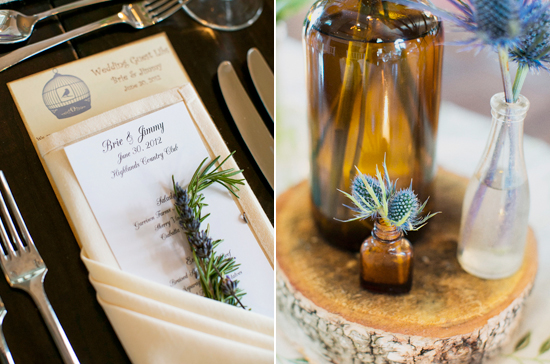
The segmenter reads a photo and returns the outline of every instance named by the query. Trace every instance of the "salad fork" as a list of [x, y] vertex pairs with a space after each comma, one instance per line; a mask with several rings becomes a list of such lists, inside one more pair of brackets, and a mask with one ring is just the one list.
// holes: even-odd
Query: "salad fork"
[[13, 10], [5, 9], [0, 10], [0, 44], [11, 44], [24, 41], [29, 38], [33, 31], [35, 24], [40, 21], [54, 15], [73, 10], [86, 6], [111, 0], [81, 0], [58, 7], [44, 12], [29, 16]]
[[142, 29], [158, 23], [164, 20], [179, 10], [189, 0], [146, 0], [132, 4], [125, 4], [120, 12], [114, 15], [45, 40], [25, 46], [9, 53], [0, 58], [0, 72], [36, 54], [84, 34], [112, 25], [121, 23], [129, 25], [136, 29]]
[[[42, 316], [58, 348], [64, 363], [80, 363], [46, 295], [43, 284], [45, 276], [48, 270], [37, 249], [28, 231], [14, 199], [4, 174], [0, 170], [0, 212], [3, 222], [0, 220], [0, 236], [2, 241], [0, 255], [0, 264], [7, 280], [11, 287], [20, 289], [26, 292], [32, 297]], [[13, 218], [17, 224], [16, 229]], [[8, 235], [5, 224], [7, 225]]]

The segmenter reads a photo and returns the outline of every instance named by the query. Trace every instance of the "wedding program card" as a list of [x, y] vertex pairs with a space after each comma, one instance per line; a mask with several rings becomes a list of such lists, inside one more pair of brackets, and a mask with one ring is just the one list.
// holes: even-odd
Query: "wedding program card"
[[72, 62], [21, 79], [7, 84], [15, 101], [33, 143], [52, 133], [123, 105], [189, 83], [189, 80], [181, 64], [166, 35], [162, 33], [126, 45]]
[[[65, 147], [65, 151], [78, 181], [107, 240], [121, 268], [126, 271], [168, 286], [200, 294], [200, 285], [193, 273], [194, 264], [188, 243], [181, 228], [177, 222], [173, 199], [172, 176], [185, 188], [196, 169], [208, 153], [184, 103], [181, 102]], [[240, 285], [247, 293], [242, 302], [253, 311], [272, 317], [274, 313], [274, 301], [273, 270], [250, 229], [244, 220], [232, 196], [221, 186], [213, 185], [204, 190], [207, 206], [203, 212], [212, 214], [201, 224], [203, 229], [210, 225], [210, 236], [214, 239], [224, 239], [217, 251], [235, 257], [242, 267], [230, 276], [241, 281]]]

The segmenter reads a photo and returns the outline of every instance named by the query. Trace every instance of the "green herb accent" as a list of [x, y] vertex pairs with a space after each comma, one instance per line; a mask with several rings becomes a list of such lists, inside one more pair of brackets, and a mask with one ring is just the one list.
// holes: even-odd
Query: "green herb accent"
[[214, 241], [209, 236], [209, 224], [206, 230], [201, 230], [201, 225], [210, 214], [203, 215], [203, 208], [207, 205], [202, 191], [213, 184], [217, 183], [224, 187], [237, 198], [238, 185], [244, 185], [243, 179], [238, 179], [234, 177], [243, 171], [232, 168], [222, 171], [221, 166], [234, 154], [232, 153], [216, 166], [220, 158], [220, 155], [204, 167], [208, 158], [204, 159], [196, 170], [186, 189], [182, 188], [172, 176], [173, 187], [175, 195], [175, 207], [178, 217], [179, 223], [187, 237], [193, 256], [202, 290], [206, 297], [235, 306], [245, 307], [240, 300], [246, 293], [238, 287], [239, 280], [232, 281], [228, 275], [240, 268], [234, 257], [228, 257], [223, 254], [217, 254], [216, 249], [224, 240], [219, 239]]
[[504, 354], [501, 356], [507, 357], [516, 361], [521, 364], [525, 364], [531, 362], [533, 362], [541, 364], [546, 363], [550, 363], [550, 359], [545, 358], [541, 358], [541, 355], [544, 354], [550, 350], [550, 338], [543, 342], [540, 347], [538, 353], [535, 357], [529, 358], [524, 357], [516, 355], [515, 353], [522, 350], [526, 348], [530, 345], [531, 341], [531, 332], [527, 332], [524, 336], [519, 339], [515, 346], [514, 351], [510, 354]]
[[544, 342], [543, 343], [539, 349], [539, 355], [541, 355], [550, 350], [550, 338], [549, 338]]
[[517, 343], [514, 349], [514, 352], [516, 352], [525, 348], [529, 345], [531, 336], [531, 332], [529, 332], [521, 338]]
[[278, 355], [276, 355], [277, 362], [279, 363], [286, 364], [284, 363], [299, 364], [308, 364], [309, 362], [304, 358], [293, 359], [283, 358]]

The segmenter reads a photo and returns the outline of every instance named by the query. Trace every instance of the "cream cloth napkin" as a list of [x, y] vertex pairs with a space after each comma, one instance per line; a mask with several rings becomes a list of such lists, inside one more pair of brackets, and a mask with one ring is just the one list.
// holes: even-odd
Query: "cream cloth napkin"
[[[50, 135], [37, 143], [39, 153], [49, 178], [74, 232], [82, 248], [81, 256], [89, 272], [90, 279], [97, 292], [97, 298], [107, 315], [130, 359], [135, 363], [229, 363], [250, 364], [273, 363], [274, 353], [274, 320], [270, 318], [152, 282], [125, 272], [121, 270], [97, 222], [72, 170], [63, 148], [67, 145], [147, 114], [179, 102], [185, 103], [211, 156], [227, 156], [229, 152], [192, 85], [188, 84], [180, 88], [164, 92], [102, 114]], [[249, 225], [264, 253], [273, 267], [274, 245], [274, 231], [249, 186], [245, 185], [241, 189], [237, 205], [246, 214]], [[227, 163], [227, 168], [238, 168], [232, 157]]]

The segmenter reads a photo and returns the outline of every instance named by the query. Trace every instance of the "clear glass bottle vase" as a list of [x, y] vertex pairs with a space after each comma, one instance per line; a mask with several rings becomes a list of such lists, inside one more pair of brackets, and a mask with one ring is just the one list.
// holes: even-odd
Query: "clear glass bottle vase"
[[497, 279], [511, 276], [519, 269], [523, 261], [528, 225], [528, 218], [530, 199], [528, 181], [523, 151], [523, 129], [524, 121], [530, 102], [521, 95], [516, 103], [510, 104], [505, 102], [504, 93], [498, 93], [491, 98], [492, 127], [485, 150], [474, 175], [471, 179], [467, 188], [463, 203], [461, 224], [457, 255], [461, 266], [469, 273], [484, 279]]

